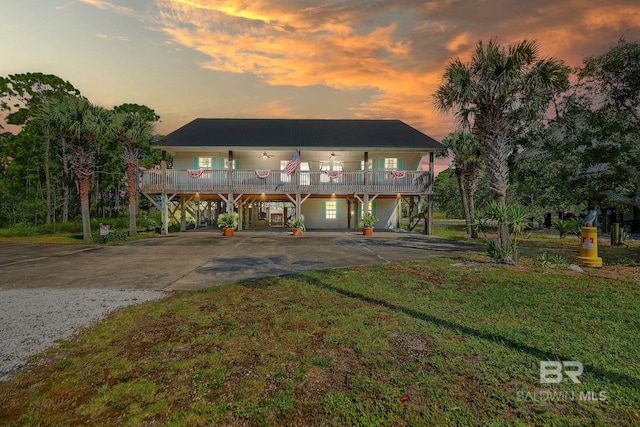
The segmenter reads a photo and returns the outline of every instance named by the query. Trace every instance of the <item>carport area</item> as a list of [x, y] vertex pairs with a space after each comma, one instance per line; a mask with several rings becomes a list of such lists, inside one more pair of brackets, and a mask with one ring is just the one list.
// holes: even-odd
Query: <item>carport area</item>
[[223, 237], [218, 229], [206, 229], [172, 234], [166, 237], [142, 240], [111, 246], [75, 246], [11, 243], [0, 243], [0, 290], [38, 288], [91, 288], [157, 290], [195, 290], [232, 282], [305, 271], [395, 261], [424, 259], [436, 257], [460, 256], [468, 252], [483, 251], [483, 247], [417, 234], [377, 230], [371, 238], [355, 232], [307, 232], [301, 237], [294, 237], [284, 230], [266, 232], [260, 231], [238, 231], [234, 237]]

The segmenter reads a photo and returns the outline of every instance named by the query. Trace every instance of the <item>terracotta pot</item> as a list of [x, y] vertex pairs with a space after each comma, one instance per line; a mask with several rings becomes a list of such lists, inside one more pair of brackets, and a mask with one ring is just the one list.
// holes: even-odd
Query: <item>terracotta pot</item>
[[363, 235], [368, 236], [372, 236], [373, 230], [373, 228], [364, 228], [362, 229]]
[[295, 236], [302, 236], [302, 230], [297, 228], [293, 228], [292, 231], [292, 235]]
[[223, 228], [223, 235], [226, 236], [234, 236], [234, 228]]

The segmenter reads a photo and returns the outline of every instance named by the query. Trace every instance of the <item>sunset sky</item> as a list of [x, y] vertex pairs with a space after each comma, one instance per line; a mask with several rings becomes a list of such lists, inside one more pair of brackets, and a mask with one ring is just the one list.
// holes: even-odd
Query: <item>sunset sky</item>
[[580, 65], [584, 57], [602, 54], [622, 36], [628, 41], [640, 41], [640, 3], [636, 0], [495, 1], [483, 0], [388, 1], [336, 0], [315, 1], [291, 0], [17, 0], [3, 3], [0, 18], [0, 75], [35, 71], [53, 74], [70, 81], [91, 101], [109, 108], [125, 102], [144, 104], [156, 110], [162, 119], [155, 129], [164, 135], [198, 117], [235, 118], [371, 118], [400, 119], [439, 140], [455, 128], [451, 118], [434, 111], [431, 97], [448, 62], [456, 56], [467, 59], [476, 42], [496, 37], [503, 45], [526, 38], [539, 40], [543, 55], [558, 58], [573, 66]]

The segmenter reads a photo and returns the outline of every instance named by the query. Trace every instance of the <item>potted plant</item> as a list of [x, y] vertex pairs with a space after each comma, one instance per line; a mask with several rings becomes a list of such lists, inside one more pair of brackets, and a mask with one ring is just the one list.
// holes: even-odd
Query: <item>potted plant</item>
[[369, 212], [368, 212], [361, 218], [361, 223], [363, 235], [367, 236], [371, 236], [373, 231], [373, 224], [377, 222], [378, 220], [374, 215]]
[[294, 236], [301, 236], [303, 231], [305, 231], [304, 220], [304, 215], [301, 214], [298, 218], [288, 220], [287, 224], [290, 229], [291, 229], [293, 237]]
[[227, 212], [219, 215], [217, 221], [218, 227], [222, 228], [224, 236], [234, 236], [234, 230], [238, 225], [238, 213], [234, 212]]

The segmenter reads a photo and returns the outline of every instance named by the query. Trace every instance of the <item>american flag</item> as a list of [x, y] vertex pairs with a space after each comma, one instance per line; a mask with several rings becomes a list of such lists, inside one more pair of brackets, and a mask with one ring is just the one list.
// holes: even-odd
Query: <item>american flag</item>
[[297, 169], [300, 163], [300, 159], [299, 152], [300, 151], [296, 150], [291, 159], [287, 164], [285, 167], [284, 172], [288, 175], [292, 175]]

